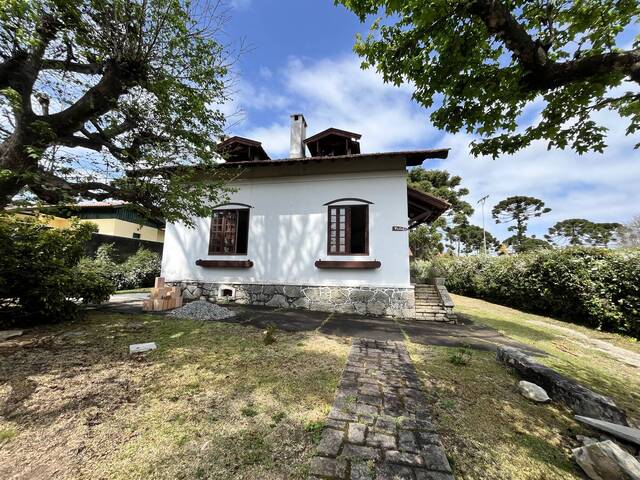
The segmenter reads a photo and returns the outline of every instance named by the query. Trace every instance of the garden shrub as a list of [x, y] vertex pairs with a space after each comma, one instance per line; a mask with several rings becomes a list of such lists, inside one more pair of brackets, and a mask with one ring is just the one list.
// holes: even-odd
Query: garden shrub
[[83, 259], [83, 266], [89, 270], [99, 272], [104, 276], [108, 277], [118, 290], [141, 288], [153, 286], [155, 278], [160, 275], [161, 261], [161, 257], [156, 253], [141, 247], [137, 252], [122, 263], [118, 264], [115, 260], [115, 248], [113, 244], [106, 244], [99, 247], [94, 257]]
[[554, 316], [601, 330], [626, 334], [640, 339], [640, 249], [611, 250], [594, 248], [576, 247], [556, 250], [542, 250], [511, 256], [490, 257], [476, 256], [462, 257], [442, 256], [429, 261], [415, 261], [411, 267], [412, 279], [417, 282], [425, 282], [430, 271], [443, 271], [448, 289], [452, 292], [483, 299], [528, 311]]
[[79, 264], [83, 254], [85, 244], [96, 229], [95, 225], [87, 223], [72, 223], [71, 227], [66, 229], [52, 229], [36, 219], [18, 217], [11, 215], [0, 215], [0, 322], [6, 326], [13, 325], [46, 322], [54, 322], [77, 317], [80, 312], [78, 301], [92, 301], [104, 299], [114, 290], [112, 285], [106, 278], [81, 268]]

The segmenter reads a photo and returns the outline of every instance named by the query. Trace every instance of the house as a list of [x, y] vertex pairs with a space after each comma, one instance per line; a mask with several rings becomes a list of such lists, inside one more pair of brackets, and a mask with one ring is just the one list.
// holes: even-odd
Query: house
[[164, 221], [159, 219], [150, 219], [140, 215], [128, 207], [127, 203], [122, 201], [104, 201], [102, 202], [84, 202], [63, 207], [41, 207], [37, 209], [20, 209], [19, 215], [37, 216], [41, 218], [50, 226], [54, 228], [67, 228], [71, 223], [71, 218], [76, 218], [83, 222], [90, 222], [98, 225], [98, 234], [108, 236], [137, 239], [146, 241], [163, 243], [164, 239]]
[[409, 317], [414, 313], [414, 289], [410, 282], [408, 229], [434, 220], [449, 208], [445, 201], [406, 187], [406, 168], [419, 165], [428, 158], [446, 158], [448, 149], [372, 153], [361, 153], [359, 134], [332, 128], [306, 138], [307, 122], [302, 114], [293, 114], [291, 118], [290, 158], [271, 160], [259, 141], [238, 137], [227, 138], [218, 147], [227, 160], [221, 168], [236, 169], [232, 186], [236, 189], [227, 203], [211, 206], [211, 217], [195, 219], [195, 229], [180, 223], [167, 223], [161, 272], [168, 283], [181, 288], [185, 299], [205, 297], [278, 307]]

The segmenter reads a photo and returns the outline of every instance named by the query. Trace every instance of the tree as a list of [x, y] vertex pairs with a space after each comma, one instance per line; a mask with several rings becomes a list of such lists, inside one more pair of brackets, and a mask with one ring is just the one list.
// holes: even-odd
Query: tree
[[438, 227], [433, 224], [428, 225], [422, 225], [409, 232], [409, 245], [414, 258], [423, 260], [428, 259], [444, 251], [442, 243], [442, 234], [438, 231]]
[[483, 233], [486, 233], [487, 250], [492, 249], [497, 250], [501, 244], [490, 232], [483, 232], [483, 228], [467, 223], [451, 227], [447, 231], [447, 238], [449, 241], [449, 248], [454, 251], [459, 255], [460, 253], [469, 254], [483, 252], [484, 246], [484, 238]]
[[619, 229], [623, 225], [613, 222], [615, 223], [592, 223], [590, 230], [589, 239], [591, 245], [607, 248], [611, 242], [616, 241]]
[[617, 230], [621, 225], [617, 223], [595, 223], [585, 219], [578, 219], [574, 218], [561, 221], [549, 228], [548, 233], [545, 238], [558, 244], [567, 243], [572, 246], [583, 245], [590, 245], [607, 247], [615, 239]]
[[466, 201], [462, 198], [469, 194], [469, 190], [461, 186], [462, 178], [456, 175], [452, 176], [448, 171], [442, 170], [426, 170], [421, 167], [416, 167], [409, 170], [407, 181], [409, 186], [418, 190], [434, 195], [447, 201], [452, 206], [446, 215], [456, 224], [463, 223], [474, 211], [473, 207]]
[[586, 244], [589, 237], [591, 222], [585, 219], [568, 219], [556, 223], [556, 224], [548, 229], [548, 234], [544, 237], [558, 245], [564, 241], [573, 246]]
[[[551, 249], [552, 245], [547, 241], [543, 239], [536, 238], [534, 237], [524, 237], [520, 245], [520, 251], [521, 253], [533, 251], [543, 249]], [[506, 247], [513, 246], [518, 246], [518, 240], [516, 236], [511, 236], [504, 240], [503, 245], [508, 246]]]
[[514, 224], [508, 227], [508, 231], [515, 232], [515, 241], [512, 245], [517, 253], [523, 251], [525, 235], [527, 228], [528, 221], [534, 217], [539, 217], [543, 214], [551, 211], [551, 209], [546, 207], [543, 201], [534, 197], [524, 196], [513, 196], [505, 199], [494, 206], [492, 210], [492, 216], [495, 220], [497, 224], [502, 223], [509, 223], [513, 222]]
[[142, 213], [160, 215], [169, 220], [187, 219], [192, 215], [207, 215], [206, 196], [214, 200], [221, 195], [222, 176], [214, 171], [216, 138], [223, 131], [224, 117], [216, 106], [224, 102], [229, 50], [215, 39], [223, 18], [217, 12], [215, 3], [194, 4], [178, 0], [4, 0], [0, 15], [0, 116], [5, 117], [0, 122], [0, 206], [4, 207], [18, 194], [27, 190], [39, 200], [51, 204], [82, 199], [121, 199], [138, 206]]
[[625, 247], [640, 247], [640, 215], [633, 218], [630, 222], [618, 228], [617, 234], [620, 244]]
[[[608, 108], [629, 119], [627, 134], [634, 134], [640, 127], [640, 112], [637, 106], [640, 99], [640, 52], [638, 36], [630, 48], [623, 44], [621, 32], [633, 34], [640, 10], [638, 0], [601, 0], [583, 1], [473, 0], [459, 1], [437, 0], [336, 0], [358, 15], [362, 22], [384, 10], [386, 19], [373, 22], [370, 34], [366, 38], [358, 37], [354, 50], [364, 59], [363, 68], [376, 67], [386, 81], [396, 85], [409, 81], [414, 87], [414, 98], [426, 108], [434, 107], [435, 98], [441, 98], [430, 117], [436, 127], [453, 133], [465, 131], [479, 135], [482, 141], [472, 143], [472, 153], [497, 156], [501, 153], [512, 153], [529, 145], [536, 140], [547, 140], [549, 148], [571, 148], [579, 153], [605, 149], [606, 128], [592, 119], [591, 113]], [[518, 121], [527, 107], [542, 98], [543, 102], [538, 123], [518, 131]], [[619, 88], [626, 80], [633, 83], [625, 91]]]

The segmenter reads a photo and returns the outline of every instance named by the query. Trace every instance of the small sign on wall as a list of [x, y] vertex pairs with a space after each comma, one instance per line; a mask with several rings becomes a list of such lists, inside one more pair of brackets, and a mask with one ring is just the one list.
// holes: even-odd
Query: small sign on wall
[[392, 231], [407, 231], [408, 229], [409, 228], [404, 226], [398, 225], [393, 225], [392, 227]]

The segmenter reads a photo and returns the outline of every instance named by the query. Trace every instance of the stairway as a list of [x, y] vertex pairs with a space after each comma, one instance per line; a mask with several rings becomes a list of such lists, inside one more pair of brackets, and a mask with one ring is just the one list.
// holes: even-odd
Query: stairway
[[456, 315], [453, 311], [453, 303], [445, 287], [441, 286], [422, 284], [415, 284], [415, 310], [416, 314], [415, 318], [418, 320], [423, 320], [447, 322], [456, 321]]

